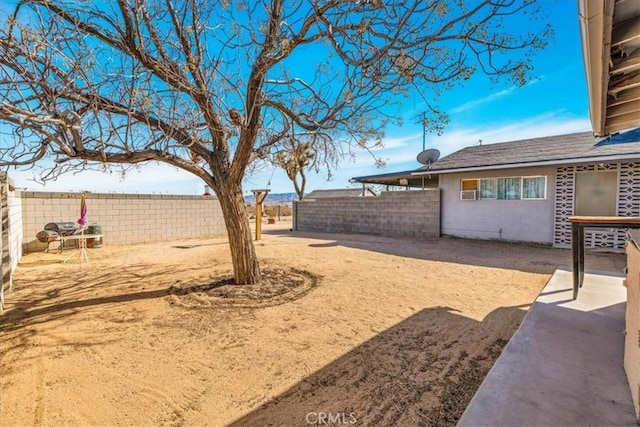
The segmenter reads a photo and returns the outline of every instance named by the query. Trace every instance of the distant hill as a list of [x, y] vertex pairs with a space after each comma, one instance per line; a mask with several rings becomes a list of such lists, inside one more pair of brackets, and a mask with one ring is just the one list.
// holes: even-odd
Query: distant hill
[[[266, 198], [264, 202], [265, 205], [287, 204], [291, 204], [293, 200], [298, 200], [298, 197], [296, 193], [269, 193]], [[255, 198], [253, 194], [251, 195], [244, 196], [244, 200], [245, 204], [255, 204]]]

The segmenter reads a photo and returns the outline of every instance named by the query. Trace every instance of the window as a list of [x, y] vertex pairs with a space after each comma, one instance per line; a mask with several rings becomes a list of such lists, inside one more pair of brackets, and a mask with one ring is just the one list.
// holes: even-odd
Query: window
[[586, 172], [576, 173], [575, 180], [575, 215], [596, 216], [616, 216], [617, 186], [618, 180], [617, 171], [599, 171], [597, 172]]
[[522, 177], [522, 199], [545, 199], [546, 193], [546, 177]]
[[463, 179], [461, 182], [461, 190], [478, 190], [478, 180], [476, 179]]
[[479, 199], [514, 200], [531, 200], [546, 199], [546, 176], [532, 176], [530, 177], [513, 177], [497, 178], [469, 179], [462, 180], [461, 186], [463, 190], [472, 189], [479, 189]]
[[482, 179], [480, 182], [480, 199], [497, 199], [497, 179]]
[[521, 197], [521, 178], [502, 178], [498, 179], [497, 192], [498, 199], [509, 200], [519, 200]]

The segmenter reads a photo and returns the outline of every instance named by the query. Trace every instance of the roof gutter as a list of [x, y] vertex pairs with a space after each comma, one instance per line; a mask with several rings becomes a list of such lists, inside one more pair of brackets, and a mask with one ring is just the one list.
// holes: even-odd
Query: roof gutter
[[454, 173], [458, 173], [470, 171], [497, 170], [502, 169], [510, 169], [524, 167], [549, 166], [559, 166], [588, 163], [613, 162], [621, 161], [636, 160], [640, 159], [640, 153], [634, 153], [630, 154], [612, 155], [605, 156], [569, 159], [563, 159], [561, 163], [557, 160], [537, 161], [531, 162], [503, 164], [484, 166], [477, 166], [462, 168], [458, 168], [413, 172], [411, 176], [432, 175]]
[[365, 180], [379, 178], [394, 178], [407, 176], [411, 176], [412, 174], [415, 170], [411, 170], [409, 171], [405, 171], [393, 173], [382, 174], [376, 175], [372, 175], [353, 177], [350, 179], [360, 183], [360, 180]]

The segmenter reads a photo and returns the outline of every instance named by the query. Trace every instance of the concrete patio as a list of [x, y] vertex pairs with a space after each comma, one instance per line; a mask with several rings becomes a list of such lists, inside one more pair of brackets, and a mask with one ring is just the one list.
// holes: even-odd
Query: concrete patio
[[570, 268], [560, 267], [554, 274], [476, 393], [457, 426], [560, 426], [627, 426], [637, 425], [631, 396], [623, 366], [626, 290], [622, 284], [624, 275], [610, 272], [588, 271], [577, 300], [572, 300], [572, 276]]

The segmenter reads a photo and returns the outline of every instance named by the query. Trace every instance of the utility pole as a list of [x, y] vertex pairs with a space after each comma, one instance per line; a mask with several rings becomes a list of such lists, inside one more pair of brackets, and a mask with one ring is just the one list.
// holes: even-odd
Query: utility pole
[[426, 147], [426, 112], [422, 112], [422, 113], [413, 117], [414, 123], [418, 124], [419, 122], [422, 126], [422, 151], [425, 151]]

